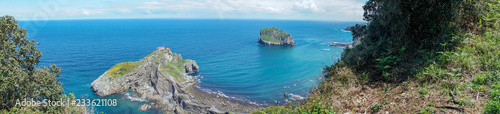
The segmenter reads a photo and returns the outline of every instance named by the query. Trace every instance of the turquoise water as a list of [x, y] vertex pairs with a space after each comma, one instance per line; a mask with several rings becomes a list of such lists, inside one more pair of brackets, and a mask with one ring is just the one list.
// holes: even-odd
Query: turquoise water
[[[134, 19], [117, 20], [52, 20], [40, 25], [33, 21], [20, 21], [19, 24], [23, 27], [29, 29], [29, 39], [34, 39], [41, 44], [38, 47], [44, 55], [41, 59], [41, 65], [55, 64], [63, 69], [60, 80], [66, 93], [73, 93], [79, 98], [99, 99], [103, 98], [94, 94], [90, 87], [90, 83], [115, 64], [128, 61], [137, 61], [146, 56], [160, 46], [169, 47], [173, 52], [181, 54], [184, 59], [194, 59], [200, 67], [200, 72], [196, 74], [201, 76], [199, 87], [206, 92], [219, 94], [245, 102], [263, 105], [273, 105], [275, 100], [282, 102], [286, 99], [282, 96], [285, 92], [303, 96], [308, 92], [309, 88], [315, 85], [324, 65], [329, 65], [338, 59], [343, 49], [338, 47], [330, 47], [327, 42], [351, 42], [351, 33], [340, 31], [344, 28], [357, 22], [338, 22], [255, 20], [202, 20]], [[291, 34], [297, 44], [295, 47], [264, 46], [257, 43], [260, 29], [265, 27], [277, 27]], [[139, 113], [138, 107], [147, 102], [134, 100], [125, 94], [117, 94], [105, 98], [119, 99], [118, 106], [114, 107], [95, 107], [98, 112], [113, 113]], [[156, 113], [152, 110], [145, 113]]]

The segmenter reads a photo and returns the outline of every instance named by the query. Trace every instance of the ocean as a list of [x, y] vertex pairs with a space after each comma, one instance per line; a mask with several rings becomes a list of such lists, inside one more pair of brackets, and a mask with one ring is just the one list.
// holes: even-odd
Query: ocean
[[[157, 47], [164, 46], [169, 48], [175, 53], [181, 54], [184, 59], [191, 59], [196, 61], [200, 67], [200, 71], [193, 75], [200, 76], [198, 87], [207, 93], [223, 95], [238, 101], [257, 104], [265, 106], [270, 105], [276, 105], [275, 100], [284, 103], [284, 92], [305, 97], [311, 87], [317, 85], [323, 66], [336, 63], [344, 48], [328, 46], [328, 42], [340, 42], [349, 43], [352, 39], [351, 33], [341, 31], [346, 27], [359, 22], [332, 22], [310, 21], [274, 20], [237, 20], [169, 19], [101, 19], [99, 20], [66, 20], [32, 21], [18, 21], [21, 27], [28, 29], [28, 37], [40, 43], [37, 47], [44, 55], [41, 59], [40, 65], [47, 66], [55, 64], [63, 69], [59, 80], [62, 84], [66, 94], [73, 93], [79, 98], [92, 99], [118, 99], [118, 106], [112, 107], [94, 107], [97, 112], [112, 113], [141, 113], [138, 109], [139, 106], [147, 102], [131, 96], [125, 93], [121, 93], [106, 97], [100, 97], [94, 94], [90, 86], [91, 82], [96, 79], [107, 70], [117, 63], [131, 61], [137, 61], [151, 53]], [[266, 27], [277, 27], [293, 36], [296, 46], [292, 47], [258, 45], [257, 41], [261, 29]], [[142, 113], [156, 113], [154, 109]], [[291, 96], [287, 100], [294, 101]]]

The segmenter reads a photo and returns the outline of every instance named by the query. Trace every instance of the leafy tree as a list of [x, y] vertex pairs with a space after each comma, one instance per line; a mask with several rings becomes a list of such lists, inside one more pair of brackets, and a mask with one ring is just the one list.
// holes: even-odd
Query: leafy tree
[[368, 21], [368, 22], [372, 20], [378, 15], [378, 11], [379, 11], [378, 9], [382, 6], [382, 2], [380, 2], [376, 0], [369, 0], [371, 1], [367, 1], [367, 3], [363, 6], [364, 14], [364, 19], [362, 20]]
[[[61, 69], [55, 65], [51, 65], [49, 68], [42, 66], [37, 68], [41, 56], [42, 58], [42, 53], [35, 46], [39, 44], [33, 40], [26, 39], [28, 30], [19, 27], [16, 20], [11, 16], [0, 17], [0, 62], [0, 110], [10, 110], [15, 107], [20, 108], [19, 106], [15, 106], [17, 100], [32, 99], [38, 101], [43, 101], [43, 99], [54, 100], [60, 100], [64, 91], [62, 87], [62, 83], [57, 80], [60, 76]], [[44, 112], [55, 113], [59, 112], [61, 107], [36, 107], [32, 109]]]

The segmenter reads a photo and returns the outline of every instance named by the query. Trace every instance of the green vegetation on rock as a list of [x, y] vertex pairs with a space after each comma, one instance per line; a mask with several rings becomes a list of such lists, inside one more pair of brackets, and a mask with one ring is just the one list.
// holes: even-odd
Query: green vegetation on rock
[[148, 61], [157, 63], [161, 66], [163, 70], [162, 72], [170, 75], [174, 77], [178, 82], [182, 82], [185, 81], [185, 74], [184, 63], [186, 63], [186, 60], [184, 60], [178, 55], [174, 53], [172, 55], [174, 58], [174, 60], [170, 62], [164, 63], [166, 62], [162, 62], [162, 58], [165, 57], [166, 53], [170, 53], [170, 50], [165, 50], [161, 51], [155, 51], [151, 53], [144, 58], [139, 61], [133, 62], [125, 62], [119, 63], [115, 65], [107, 71], [106, 72], [107, 74], [111, 76], [109, 80], [113, 80], [121, 77], [133, 71], [140, 66], [145, 64]]
[[115, 65], [110, 69], [106, 72], [111, 76], [111, 79], [115, 79], [120, 77], [132, 71], [139, 66], [142, 65], [143, 62], [139, 62], [139, 61], [137, 62], [125, 62], [119, 63]]
[[281, 43], [285, 42], [277, 39], [271, 38], [267, 35], [262, 35], [264, 36], [260, 36], [259, 38], [265, 41], [271, 42], [274, 43]]
[[172, 63], [173, 62], [168, 63], [167, 68], [164, 69], [164, 72], [169, 74], [175, 78], [178, 82], [184, 82], [186, 80], [185, 75], [182, 74], [186, 72], [185, 71], [183, 67], [185, 67], [182, 65], [186, 62], [184, 61], [186, 60], [178, 59], [176, 64]]
[[264, 28], [260, 30], [259, 43], [266, 45], [295, 45], [292, 36], [288, 33], [284, 32], [278, 28], [274, 27], [267, 27], [269, 28]]

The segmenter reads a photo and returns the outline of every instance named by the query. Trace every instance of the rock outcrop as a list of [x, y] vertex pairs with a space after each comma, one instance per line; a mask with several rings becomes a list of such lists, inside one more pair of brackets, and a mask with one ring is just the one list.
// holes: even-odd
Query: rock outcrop
[[[186, 75], [197, 72], [200, 69], [194, 60], [183, 60], [180, 54], [172, 53], [168, 48], [165, 50], [159, 50], [155, 51], [141, 60], [134, 62], [126, 62], [117, 64], [103, 74], [97, 79], [92, 82], [91, 87], [96, 94], [100, 96], [108, 96], [117, 93], [127, 92], [130, 89], [136, 92], [138, 97], [155, 103], [154, 104], [153, 108], [170, 113], [207, 113], [209, 109], [215, 108], [221, 110], [242, 113], [248, 113], [259, 109], [262, 107], [254, 106], [247, 106], [220, 98], [214, 98], [210, 95], [205, 93], [199, 92], [197, 87], [195, 86], [198, 82], [196, 77]], [[222, 105], [221, 102], [229, 102], [228, 105]], [[146, 109], [149, 107], [145, 106], [140, 109]]]
[[139, 110], [142, 112], [149, 110], [151, 107], [151, 106], [147, 104], [142, 104], [144, 105], [140, 106]]
[[258, 41], [260, 44], [267, 45], [285, 45], [292, 46], [296, 45], [294, 42], [293, 37], [288, 33], [284, 32], [278, 28], [274, 27], [269, 27], [260, 30], [260, 36]]
[[199, 71], [199, 67], [196, 62], [192, 60], [187, 60], [189, 61], [186, 61], [183, 65], [186, 71], [186, 73], [191, 74]]

